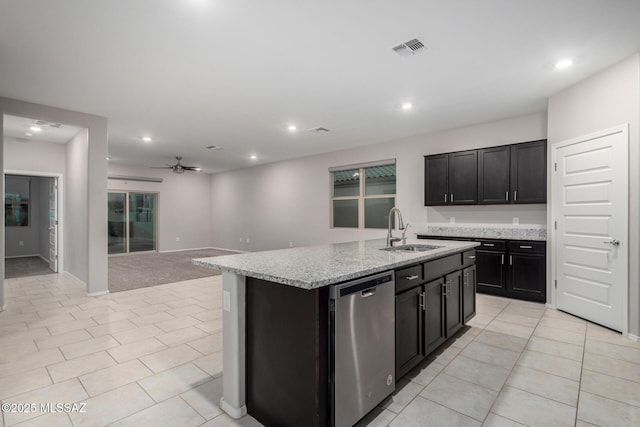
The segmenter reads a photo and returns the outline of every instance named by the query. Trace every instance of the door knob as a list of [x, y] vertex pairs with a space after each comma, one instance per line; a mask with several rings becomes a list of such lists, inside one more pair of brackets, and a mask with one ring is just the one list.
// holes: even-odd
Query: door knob
[[606, 241], [603, 243], [610, 244], [613, 246], [618, 247], [620, 245], [620, 241], [616, 239], [613, 239], [609, 241]]

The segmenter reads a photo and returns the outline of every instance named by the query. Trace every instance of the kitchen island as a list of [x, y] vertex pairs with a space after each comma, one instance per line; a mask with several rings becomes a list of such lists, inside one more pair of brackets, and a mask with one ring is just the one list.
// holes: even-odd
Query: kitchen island
[[[248, 412], [266, 425], [333, 425], [330, 376], [332, 367], [329, 289], [334, 285], [388, 271], [395, 277], [396, 377], [400, 377], [453, 334], [475, 313], [474, 259], [474, 248], [478, 243], [434, 240], [411, 240], [407, 243], [437, 246], [424, 252], [384, 251], [385, 241], [381, 239], [196, 259], [194, 263], [223, 271], [223, 395], [220, 408], [236, 419]], [[421, 324], [411, 323], [411, 319], [418, 320]], [[416, 297], [405, 298], [410, 293]]]

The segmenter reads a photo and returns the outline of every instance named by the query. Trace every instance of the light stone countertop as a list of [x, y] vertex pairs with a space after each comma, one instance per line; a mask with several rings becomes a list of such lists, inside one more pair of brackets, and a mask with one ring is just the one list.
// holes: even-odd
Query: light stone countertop
[[451, 237], [476, 238], [495, 239], [521, 240], [542, 241], [546, 241], [546, 226], [542, 225], [526, 224], [515, 225], [507, 224], [479, 224], [461, 223], [457, 224], [441, 223], [435, 223], [418, 230], [415, 234], [420, 235]]
[[461, 242], [442, 240], [427, 240], [407, 239], [407, 244], [426, 244], [442, 247], [425, 252], [396, 252], [379, 250], [387, 245], [385, 239], [378, 239], [304, 247], [193, 259], [194, 264], [256, 278], [306, 289], [314, 289], [421, 262], [470, 249], [480, 245], [475, 242]]

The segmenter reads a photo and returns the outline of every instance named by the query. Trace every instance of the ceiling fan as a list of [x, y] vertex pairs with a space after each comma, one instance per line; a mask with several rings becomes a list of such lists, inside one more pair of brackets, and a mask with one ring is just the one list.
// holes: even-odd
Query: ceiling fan
[[181, 174], [185, 172], [183, 171], [201, 171], [201, 168], [196, 166], [186, 166], [181, 164], [182, 157], [180, 156], [176, 156], [175, 158], [177, 159], [177, 163], [173, 165], [166, 164], [165, 166], [161, 167], [155, 167], [153, 168], [164, 169], [172, 169], [173, 173]]

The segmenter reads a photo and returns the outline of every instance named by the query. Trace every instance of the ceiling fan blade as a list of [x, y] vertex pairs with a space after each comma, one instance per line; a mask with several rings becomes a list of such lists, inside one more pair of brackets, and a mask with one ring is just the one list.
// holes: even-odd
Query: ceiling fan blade
[[190, 171], [200, 171], [201, 169], [200, 167], [192, 166], [183, 166], [183, 169]]
[[149, 168], [162, 169], [170, 169], [174, 167], [172, 166], [164, 166], [162, 167], [151, 167]]

